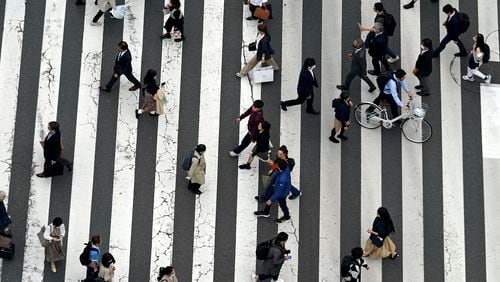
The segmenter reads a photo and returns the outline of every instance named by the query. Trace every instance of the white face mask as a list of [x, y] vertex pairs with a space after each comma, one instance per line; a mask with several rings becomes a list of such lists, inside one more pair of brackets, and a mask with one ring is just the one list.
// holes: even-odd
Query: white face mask
[[314, 65], [308, 68], [311, 70], [314, 70], [316, 66]]
[[422, 51], [426, 50], [426, 47], [422, 45], [421, 44], [420, 48]]

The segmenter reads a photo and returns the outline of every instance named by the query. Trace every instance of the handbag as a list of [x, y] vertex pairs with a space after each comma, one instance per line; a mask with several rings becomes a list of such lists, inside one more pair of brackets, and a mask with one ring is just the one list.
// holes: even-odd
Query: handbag
[[262, 174], [262, 181], [263, 187], [267, 187], [269, 183], [270, 177], [268, 174]]
[[274, 78], [274, 71], [272, 67], [273, 66], [269, 66], [263, 67], [261, 66], [256, 68], [253, 72], [253, 81], [254, 83], [258, 83], [273, 82]]
[[253, 16], [259, 18], [259, 19], [264, 21], [269, 19], [270, 14], [270, 10], [264, 7], [257, 7], [254, 12]]
[[382, 237], [372, 234], [370, 235], [370, 239], [372, 243], [372, 244], [379, 248], [383, 246], [384, 239]]
[[253, 42], [248, 45], [248, 50], [251, 51], [255, 51], [257, 50], [257, 46], [256, 42], [257, 41]]
[[45, 239], [44, 235], [46, 228], [45, 226], [42, 226], [41, 230], [37, 233], [37, 235], [39, 239], [40, 243], [42, 247], [46, 247], [51, 243], [46, 239]]
[[128, 8], [127, 5], [118, 5], [109, 13], [116, 19], [123, 19], [126, 13]]

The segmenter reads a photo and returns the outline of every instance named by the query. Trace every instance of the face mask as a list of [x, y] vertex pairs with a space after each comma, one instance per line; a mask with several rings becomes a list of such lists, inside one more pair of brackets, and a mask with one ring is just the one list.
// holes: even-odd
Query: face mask
[[426, 48], [426, 47], [422, 45], [421, 44], [420, 48], [422, 51], [427, 49]]
[[316, 66], [314, 65], [309, 68], [310, 70], [314, 70]]
[[357, 49], [357, 46], [353, 45], [352, 44], [353, 48]]

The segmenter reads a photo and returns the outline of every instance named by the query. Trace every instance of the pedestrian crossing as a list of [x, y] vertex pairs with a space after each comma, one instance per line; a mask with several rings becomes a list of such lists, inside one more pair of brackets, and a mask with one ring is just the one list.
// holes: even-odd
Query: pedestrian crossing
[[[100, 250], [111, 252], [116, 259], [115, 281], [155, 281], [160, 267], [174, 264], [179, 281], [251, 281], [250, 276], [262, 269], [255, 257], [255, 245], [283, 230], [289, 234], [287, 245], [293, 257], [284, 264], [279, 277], [285, 281], [340, 281], [340, 260], [355, 246], [363, 246], [378, 207], [387, 206], [398, 231], [392, 236], [402, 257], [395, 261], [368, 261], [371, 269], [363, 274], [363, 281], [476, 281], [493, 281], [499, 275], [494, 256], [499, 248], [497, 230], [500, 226], [497, 204], [498, 161], [500, 85], [495, 84], [456, 84], [451, 74], [463, 73], [468, 57], [449, 67], [456, 48], [451, 43], [434, 63], [430, 97], [414, 98], [431, 105], [428, 116], [435, 133], [429, 144], [410, 144], [397, 130], [367, 130], [353, 123], [342, 145], [328, 141], [333, 119], [330, 101], [339, 94], [334, 85], [340, 84], [351, 66], [345, 55], [352, 49], [351, 42], [361, 35], [355, 24], [372, 25], [374, 1], [273, 0], [273, 19], [268, 21], [276, 60], [281, 68], [272, 84], [256, 85], [250, 76], [239, 79], [233, 75], [254, 55], [246, 46], [255, 40], [257, 21], [247, 21], [249, 9], [238, 1], [180, 1], [185, 18], [186, 40], [181, 43], [160, 39], [162, 25], [169, 16], [162, 13], [162, 4], [141, 0], [116, 1], [129, 7], [124, 20], [111, 19], [106, 15], [102, 26], [89, 25], [98, 9], [91, 0], [83, 7], [54, 0], [22, 1], [6, 0], [4, 4], [0, 52], [0, 77], [4, 90], [0, 132], [0, 184], [8, 195], [8, 211], [13, 220], [12, 230], [16, 241], [15, 259], [1, 262], [1, 281], [79, 281], [86, 273], [78, 258], [88, 237], [99, 233], [104, 240]], [[278, 225], [273, 221], [283, 214], [275, 206], [269, 219], [257, 219], [252, 212], [263, 207], [253, 199], [263, 189], [261, 177], [269, 167], [256, 158], [250, 170], [239, 170], [236, 165], [246, 162], [250, 148], [233, 160], [227, 154], [247, 132], [246, 119], [237, 124], [233, 120], [257, 99], [264, 100], [264, 116], [271, 124], [271, 139], [275, 150], [283, 143], [296, 163], [291, 182], [304, 193], [300, 199], [288, 201], [292, 220]], [[398, 21], [398, 29], [389, 44], [402, 58], [397, 64], [408, 72], [408, 83], [414, 87], [419, 81], [410, 74], [419, 51], [420, 38], [430, 37], [436, 47], [445, 30], [436, 28], [446, 19], [437, 4], [419, 0], [413, 10], [402, 10], [406, 0], [383, 3]], [[142, 78], [148, 69], [155, 69], [166, 93], [165, 115], [134, 117], [134, 111], [142, 102], [141, 93], [129, 91], [130, 83], [123, 79], [109, 94], [98, 90], [110, 77], [118, 41], [128, 41], [135, 77]], [[498, 72], [498, 13], [493, 1], [471, 3], [464, 0], [453, 0], [451, 4], [471, 16], [471, 28], [462, 38], [467, 47], [474, 32], [490, 34], [491, 62], [487, 67]], [[52, 179], [35, 177], [43, 163], [43, 152], [39, 142], [46, 134], [48, 121], [60, 120], [64, 147], [63, 157], [74, 161], [73, 172]], [[305, 57], [315, 57], [320, 88], [315, 91], [315, 107], [321, 111], [321, 116], [307, 115], [299, 106], [280, 112], [279, 101], [295, 98], [297, 77]], [[63, 245], [67, 255], [55, 274], [50, 271], [37, 237], [40, 227], [61, 215], [68, 231]], [[202, 196], [193, 196], [187, 189], [186, 174], [179, 165], [184, 153], [200, 142], [206, 145], [207, 174]], [[365, 83], [353, 82], [351, 96], [355, 103], [374, 100]], [[32, 28], [35, 22], [43, 23], [43, 28]]]

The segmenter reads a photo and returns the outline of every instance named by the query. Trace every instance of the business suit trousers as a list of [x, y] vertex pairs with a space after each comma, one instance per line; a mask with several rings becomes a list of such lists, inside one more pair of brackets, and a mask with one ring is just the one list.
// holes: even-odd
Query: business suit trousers
[[422, 87], [422, 92], [425, 93], [429, 93], [429, 89], [428, 82], [429, 76], [417, 76], [418, 80], [419, 78], [420, 84]]
[[[277, 200], [281, 209], [285, 217], [288, 217], [289, 215], [289, 208], [288, 210], [286, 199], [287, 201], [287, 197], [286, 196]], [[269, 213], [272, 205], [266, 205], [264, 211], [264, 212]]]
[[390, 104], [391, 114], [392, 112], [392, 118], [399, 116], [399, 107], [395, 101], [391, 94], [386, 94], [383, 92], [381, 92], [377, 98], [373, 101], [374, 104], [379, 105], [382, 100], [384, 100]]
[[351, 71], [351, 72], [348, 73], [345, 80], [344, 87], [348, 90], [353, 79], [357, 76], [358, 76], [369, 85], [370, 88], [376, 88], [376, 87], [373, 82], [369, 79], [366, 73], [359, 73]]
[[313, 107], [313, 103], [314, 95], [311, 95], [310, 98], [307, 98], [299, 95], [297, 99], [284, 101], [283, 104], [288, 107], [289, 106], [293, 106], [301, 104], [305, 101], [307, 101], [306, 113], [307, 112], [309, 112], [314, 111]]
[[[248, 62], [240, 71], [240, 73], [242, 76], [246, 76], [257, 64], [257, 59], [255, 54]], [[265, 63], [271, 65], [273, 68], [273, 70], [279, 70], [279, 66], [276, 62], [271, 56], [269, 59], [265, 61]]]
[[384, 67], [385, 71], [390, 71], [391, 69], [389, 64], [386, 58], [385, 59], [385, 55], [378, 57], [372, 57], [372, 64], [374, 68], [375, 73], [380, 74], [381, 72], [380, 62]]
[[[136, 86], [141, 86], [141, 84], [134, 76], [131, 72], [126, 72], [128, 73], [123, 73], [128, 80]], [[117, 76], [119, 77], [117, 78], [113, 75], [108, 83], [107, 82], [106, 88], [109, 90], [118, 79], [121, 75]]]
[[240, 154], [244, 149], [248, 147], [248, 146], [251, 142], [252, 141], [251, 134], [248, 132], [244, 137], [239, 145], [233, 149], [233, 152], [237, 154]]
[[456, 41], [456, 43], [459, 49], [459, 52], [463, 54], [466, 54], [467, 52], [463, 44], [459, 38], [454, 39], [452, 38], [447, 34], [441, 41], [437, 49], [435, 51], [434, 49], [433, 55], [436, 56], [440, 54], [440, 53], [446, 46], [450, 41]]

